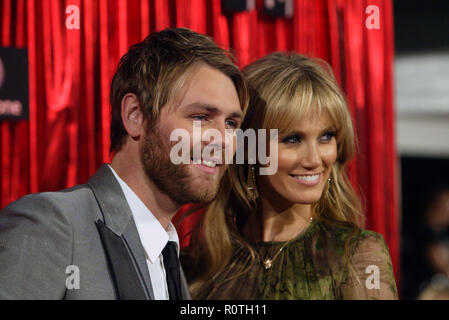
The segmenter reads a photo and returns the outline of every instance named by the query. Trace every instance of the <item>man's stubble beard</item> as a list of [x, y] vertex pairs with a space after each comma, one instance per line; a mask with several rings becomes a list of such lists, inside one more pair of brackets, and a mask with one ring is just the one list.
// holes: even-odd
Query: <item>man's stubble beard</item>
[[165, 141], [159, 132], [156, 128], [148, 128], [146, 136], [144, 137], [143, 145], [140, 151], [141, 163], [148, 179], [161, 191], [167, 195], [174, 201], [180, 205], [191, 203], [206, 203], [212, 201], [218, 192], [219, 184], [223, 172], [219, 172], [217, 178], [212, 178], [213, 182], [206, 180], [206, 178], [193, 177], [189, 174], [188, 165], [182, 164], [177, 165], [173, 164], [169, 156], [172, 145]]

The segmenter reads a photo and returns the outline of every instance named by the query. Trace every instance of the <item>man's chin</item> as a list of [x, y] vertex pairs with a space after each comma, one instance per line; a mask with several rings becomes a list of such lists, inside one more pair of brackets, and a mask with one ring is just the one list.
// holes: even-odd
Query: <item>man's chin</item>
[[193, 203], [206, 203], [211, 201], [216, 197], [218, 190], [218, 183], [215, 181], [208, 181], [208, 183], [197, 183], [200, 181], [195, 181], [195, 183], [192, 183], [189, 187], [189, 193]]

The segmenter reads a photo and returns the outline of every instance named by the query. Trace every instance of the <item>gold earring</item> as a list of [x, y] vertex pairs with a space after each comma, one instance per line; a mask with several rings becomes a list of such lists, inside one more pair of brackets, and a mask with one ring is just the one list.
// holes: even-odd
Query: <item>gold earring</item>
[[332, 180], [334, 180], [330, 177], [326, 180], [328, 180], [327, 188], [327, 192], [331, 189], [332, 185]]
[[249, 165], [248, 168], [247, 187], [247, 194], [249, 201], [250, 201], [254, 202], [259, 196], [256, 183], [255, 172], [255, 166], [253, 165]]

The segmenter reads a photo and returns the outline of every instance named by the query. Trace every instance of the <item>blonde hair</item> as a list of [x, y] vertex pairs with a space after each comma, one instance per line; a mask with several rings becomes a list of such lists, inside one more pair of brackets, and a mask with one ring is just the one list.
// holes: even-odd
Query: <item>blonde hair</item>
[[[243, 70], [248, 82], [250, 93], [250, 101], [242, 128], [265, 129], [278, 128], [279, 132], [290, 132], [303, 118], [326, 111], [336, 129], [337, 150], [337, 159], [331, 171], [332, 185], [326, 187], [320, 200], [312, 206], [314, 216], [320, 220], [352, 227], [353, 233], [345, 242], [345, 256], [349, 264], [349, 244], [360, 229], [356, 226], [363, 224], [360, 202], [353, 189], [346, 174], [345, 167], [355, 152], [355, 141], [351, 117], [344, 97], [333, 76], [330, 66], [322, 60], [309, 58], [296, 53], [283, 53], [277, 52], [269, 55], [249, 65]], [[221, 187], [214, 201], [210, 203], [193, 233], [190, 248], [192, 281], [191, 286], [192, 296], [196, 297], [207, 286], [212, 284], [231, 258], [234, 242], [238, 242], [248, 249], [251, 259], [255, 259], [256, 253], [240, 233], [241, 222], [246, 220], [247, 216], [256, 209], [257, 205], [249, 200], [247, 194], [247, 184], [248, 164], [242, 165], [230, 165], [222, 181]]]

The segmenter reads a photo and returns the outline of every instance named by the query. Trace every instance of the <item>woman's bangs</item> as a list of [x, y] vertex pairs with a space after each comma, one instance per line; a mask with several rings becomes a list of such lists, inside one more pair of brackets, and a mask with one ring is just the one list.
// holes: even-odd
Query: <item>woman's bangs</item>
[[320, 110], [320, 113], [325, 112], [328, 116], [331, 122], [330, 125], [334, 127], [337, 132], [337, 136], [341, 134], [343, 129], [342, 124], [347, 122], [345, 116], [347, 112], [345, 103], [340, 95], [329, 90], [329, 88], [325, 88], [318, 86], [315, 90], [315, 100], [319, 110]]
[[339, 132], [341, 129], [341, 113], [336, 110], [341, 106], [336, 106], [337, 100], [330, 96], [328, 91], [321, 88], [313, 88], [311, 84], [306, 82], [298, 88], [293, 95], [284, 94], [282, 97], [278, 97], [267, 103], [271, 103], [270, 108], [268, 108], [263, 127], [266, 129], [278, 129], [280, 134], [292, 132], [296, 130], [299, 124], [305, 119], [318, 116], [319, 117], [324, 113], [328, 114], [331, 121], [331, 125]]

